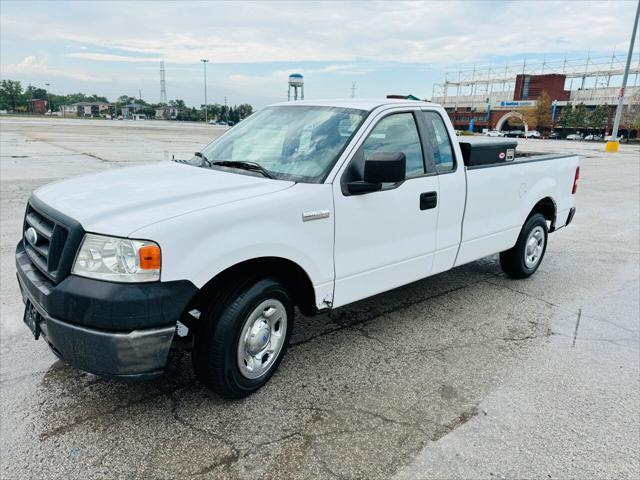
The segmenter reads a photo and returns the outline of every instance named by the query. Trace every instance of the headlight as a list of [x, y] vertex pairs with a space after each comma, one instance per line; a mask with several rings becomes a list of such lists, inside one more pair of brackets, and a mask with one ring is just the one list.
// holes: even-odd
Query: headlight
[[111, 237], [93, 234], [86, 234], [75, 259], [72, 274], [95, 279], [119, 282], [145, 282], [156, 281], [160, 280], [161, 258], [160, 247], [155, 243], [150, 241]]

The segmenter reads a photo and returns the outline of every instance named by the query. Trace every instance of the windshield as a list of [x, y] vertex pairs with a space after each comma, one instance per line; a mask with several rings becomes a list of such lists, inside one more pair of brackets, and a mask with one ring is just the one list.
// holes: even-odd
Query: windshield
[[[237, 125], [203, 149], [202, 153], [211, 164], [222, 161], [253, 162], [264, 168], [275, 178], [311, 183], [321, 182], [333, 165], [349, 140], [366, 116], [367, 112], [361, 110], [329, 107], [307, 106], [278, 106], [263, 109]], [[193, 162], [200, 164], [202, 159], [196, 158]]]

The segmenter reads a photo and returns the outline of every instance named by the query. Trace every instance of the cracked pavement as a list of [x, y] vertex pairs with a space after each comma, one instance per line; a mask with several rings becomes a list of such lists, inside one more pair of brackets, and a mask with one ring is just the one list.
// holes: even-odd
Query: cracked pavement
[[22, 306], [14, 273], [13, 250], [19, 236], [28, 193], [39, 185], [68, 176], [141, 162], [187, 156], [223, 130], [215, 127], [163, 122], [115, 122], [92, 120], [0, 118], [1, 215], [0, 476], [4, 479], [41, 478], [56, 479], [305, 478], [638, 478], [640, 425], [639, 224], [640, 148], [622, 144], [620, 154], [606, 156], [600, 143], [523, 140], [518, 148], [531, 151], [576, 151], [583, 155], [575, 223], [553, 234], [541, 269], [531, 279], [516, 281], [505, 278], [493, 256], [311, 319], [297, 314], [291, 345], [277, 373], [263, 390], [242, 401], [225, 401], [203, 388], [193, 377], [189, 352], [173, 352], [166, 375], [156, 381], [134, 384], [116, 382], [79, 371], [58, 361], [42, 341], [35, 342], [22, 322]]

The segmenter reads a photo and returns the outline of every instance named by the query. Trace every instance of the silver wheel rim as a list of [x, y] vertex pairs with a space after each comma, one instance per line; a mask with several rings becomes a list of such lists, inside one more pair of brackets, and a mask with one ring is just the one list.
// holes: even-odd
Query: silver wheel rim
[[287, 313], [285, 307], [280, 301], [273, 299], [262, 301], [247, 318], [242, 329], [237, 348], [237, 361], [240, 372], [245, 377], [251, 379], [257, 379], [269, 372], [281, 352], [287, 332]]
[[525, 265], [530, 269], [535, 267], [539, 262], [544, 250], [545, 242], [545, 237], [543, 228], [540, 226], [536, 226], [530, 233], [526, 241], [524, 257]]

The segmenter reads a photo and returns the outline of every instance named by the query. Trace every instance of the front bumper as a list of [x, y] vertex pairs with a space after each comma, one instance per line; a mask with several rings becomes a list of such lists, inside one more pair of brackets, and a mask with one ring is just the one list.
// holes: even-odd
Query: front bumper
[[145, 284], [122, 284], [100, 281], [74, 276], [69, 276], [56, 285], [34, 267], [23, 249], [21, 241], [16, 250], [17, 276], [24, 302], [29, 302], [38, 313], [38, 326], [42, 335], [57, 356], [66, 362], [88, 372], [127, 379], [151, 378], [162, 374], [175, 331], [177, 321], [197, 290], [189, 281], [169, 282], [152, 282]]

